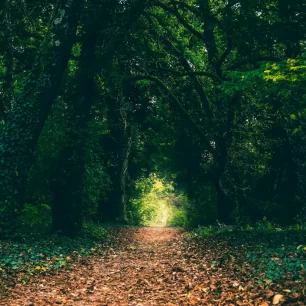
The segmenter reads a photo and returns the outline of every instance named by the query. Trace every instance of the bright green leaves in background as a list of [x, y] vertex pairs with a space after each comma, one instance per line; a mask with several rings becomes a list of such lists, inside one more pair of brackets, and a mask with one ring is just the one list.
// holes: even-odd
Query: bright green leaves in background
[[136, 191], [137, 197], [131, 200], [131, 209], [130, 213], [131, 221], [146, 226], [184, 226], [186, 222], [186, 214], [185, 210], [187, 201], [187, 197], [174, 190], [173, 183], [159, 177], [155, 174], [151, 174], [148, 178], [139, 179], [136, 183]]

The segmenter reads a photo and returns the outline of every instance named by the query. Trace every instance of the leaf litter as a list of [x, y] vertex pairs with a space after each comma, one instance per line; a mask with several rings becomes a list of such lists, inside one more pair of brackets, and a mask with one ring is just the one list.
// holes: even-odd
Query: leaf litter
[[37, 275], [27, 284], [16, 283], [13, 287], [7, 289], [0, 298], [0, 306], [86, 305], [105, 306], [121, 305], [138, 306], [161, 305], [171, 306], [186, 305], [241, 305], [258, 306], [281, 305], [306, 305], [304, 270], [300, 274], [301, 278], [289, 273], [284, 278], [276, 280], [266, 279], [263, 272], [257, 269], [256, 265], [249, 260], [247, 255], [253, 246], [246, 243], [242, 245], [232, 243], [230, 239], [223, 237], [213, 237], [197, 239], [187, 237], [183, 230], [170, 228], [119, 228], [111, 230], [112, 244], [88, 258], [73, 259], [73, 264], [55, 271], [47, 271]]

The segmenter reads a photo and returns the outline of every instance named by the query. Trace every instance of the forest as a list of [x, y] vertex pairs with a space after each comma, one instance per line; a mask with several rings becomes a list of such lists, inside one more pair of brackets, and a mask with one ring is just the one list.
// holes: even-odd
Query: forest
[[306, 11], [306, 2], [297, 0], [3, 0], [0, 8], [0, 305], [210, 305], [306, 305]]

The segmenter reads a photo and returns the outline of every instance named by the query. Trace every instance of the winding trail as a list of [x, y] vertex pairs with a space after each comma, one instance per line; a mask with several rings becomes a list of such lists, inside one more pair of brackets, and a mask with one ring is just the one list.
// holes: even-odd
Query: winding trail
[[[143, 228], [139, 229], [122, 229], [112, 234], [116, 239], [111, 247], [106, 248], [103, 252], [87, 259], [81, 259], [72, 270], [62, 270], [53, 275], [41, 276], [26, 285], [18, 285], [10, 291], [7, 297], [0, 299], [0, 306], [14, 306], [77, 305], [102, 306], [125, 305], [134, 306], [165, 305], [169, 306], [182, 305], [226, 305], [230, 306], [239, 305], [267, 306], [272, 304], [264, 301], [271, 300], [275, 292], [257, 285], [251, 280], [247, 279], [242, 270], [237, 273], [238, 267], [233, 259], [229, 258], [223, 268], [215, 265], [214, 259], [218, 254], [222, 254], [222, 243], [217, 246], [206, 244], [204, 253], [198, 249], [196, 244], [184, 239], [184, 234], [180, 229], [162, 228]], [[288, 305], [306, 305], [298, 303], [285, 304]]]

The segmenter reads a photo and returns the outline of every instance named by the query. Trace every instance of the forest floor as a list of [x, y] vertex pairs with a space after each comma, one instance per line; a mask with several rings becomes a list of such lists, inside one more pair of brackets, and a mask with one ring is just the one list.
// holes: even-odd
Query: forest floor
[[[181, 229], [165, 228], [113, 229], [113, 244], [102, 251], [90, 257], [83, 257], [71, 267], [37, 275], [29, 282], [25, 284], [16, 284], [5, 292], [0, 299], [0, 306], [89, 305], [103, 306], [120, 305], [136, 305], [134, 306], [165, 305], [171, 306], [178, 305], [251, 305], [258, 306], [281, 305], [306, 305], [305, 288], [305, 281], [290, 276], [277, 282], [268, 281], [257, 271], [258, 278], [253, 276], [254, 267], [247, 259], [247, 253], [243, 251], [253, 246], [231, 243], [229, 239], [217, 238], [211, 238], [199, 240], [187, 239], [185, 234]], [[278, 258], [272, 258], [272, 262], [278, 262]], [[258, 281], [261, 276], [263, 281]]]

